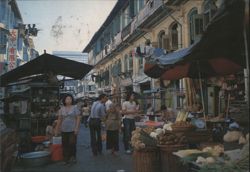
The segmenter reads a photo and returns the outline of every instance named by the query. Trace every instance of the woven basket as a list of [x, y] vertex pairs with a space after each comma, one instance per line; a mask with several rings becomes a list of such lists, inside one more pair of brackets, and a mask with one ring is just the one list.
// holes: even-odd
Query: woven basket
[[192, 131], [196, 128], [192, 125], [180, 126], [173, 125], [171, 126], [173, 131], [183, 131], [184, 132], [188, 131]]

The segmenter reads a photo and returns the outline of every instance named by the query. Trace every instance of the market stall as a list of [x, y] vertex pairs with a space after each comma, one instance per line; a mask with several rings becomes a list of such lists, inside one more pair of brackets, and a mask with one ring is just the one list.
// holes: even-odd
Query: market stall
[[[172, 153], [181, 149], [187, 149], [191, 146], [199, 147], [202, 142], [206, 142], [212, 139], [209, 131], [204, 129], [204, 123], [203, 126], [197, 123], [187, 122], [188, 114], [190, 113], [183, 111], [179, 111], [177, 115], [176, 119], [174, 123], [169, 121], [165, 122], [155, 122], [157, 121], [147, 122], [153, 125], [138, 126], [132, 134], [132, 138], [131, 142], [133, 147], [135, 151], [133, 156], [134, 160], [134, 165], [135, 171], [144, 171], [140, 168], [150, 169], [154, 171], [156, 170], [172, 172], [181, 171], [185, 171], [186, 167], [181, 164], [176, 156], [172, 154]], [[152, 158], [152, 162], [147, 164], [147, 166], [140, 164], [145, 162], [139, 157], [147, 157]], [[152, 165], [157, 161], [159, 170], [156, 165]], [[163, 125], [156, 125], [157, 123]]]
[[[243, 25], [244, 1], [231, 1], [225, 1], [212, 20], [206, 29], [200, 41], [188, 48], [175, 52], [157, 57], [146, 62], [145, 67], [145, 73], [150, 76], [167, 80], [171, 80], [180, 79], [186, 77], [197, 79], [198, 81], [197, 87], [200, 93], [203, 112], [201, 118], [193, 114], [191, 108], [183, 109], [184, 115], [178, 115], [177, 119], [174, 124], [167, 124], [160, 133], [150, 134], [154, 138], [162, 143], [169, 144], [167, 148], [171, 149], [172, 145], [178, 147], [169, 154], [175, 161], [181, 162], [180, 155], [172, 152], [182, 151], [192, 155], [190, 158], [196, 153], [197, 156], [192, 160], [185, 161], [184, 165], [190, 170], [196, 169], [196, 171], [205, 170], [205, 166], [201, 167], [199, 163], [204, 162], [208, 171], [214, 171], [215, 166], [220, 172], [224, 168], [234, 172], [237, 167], [240, 170], [249, 170], [249, 165], [245, 165], [249, 159], [249, 150], [246, 155], [242, 156], [236, 161], [231, 158], [226, 160], [221, 157], [227, 151], [233, 151], [241, 148], [243, 153], [248, 145], [248, 141], [249, 124], [243, 125], [239, 125], [241, 117], [249, 123], [248, 111], [249, 107], [241, 108], [241, 106], [246, 100], [244, 88], [242, 88], [244, 77], [236, 77], [230, 81], [237, 82], [237, 85], [223, 87], [219, 88], [221, 92], [212, 92], [210, 97], [215, 97], [215, 93], [220, 95], [224, 100], [219, 100], [219, 110], [208, 115], [208, 111], [212, 109], [213, 102], [205, 99], [204, 89], [210, 90], [206, 80], [212, 77], [228, 77], [227, 75], [233, 74], [239, 76], [238, 72], [242, 73], [245, 66], [243, 31]], [[162, 170], [168, 172], [180, 166], [164, 159], [167, 156], [162, 155]], [[238, 105], [231, 103], [234, 98], [241, 98], [242, 102], [237, 102]], [[233, 116], [233, 110], [236, 110], [237, 117]], [[160, 154], [165, 154], [164, 149], [160, 149]], [[179, 143], [180, 140], [185, 141], [183, 145]], [[196, 135], [199, 131], [205, 132], [201, 134]], [[164, 128], [171, 130], [171, 132], [167, 131]], [[200, 152], [203, 156], [198, 157]], [[236, 27], [229, 27], [233, 24]], [[224, 90], [227, 94], [222, 94]], [[223, 33], [217, 30], [223, 30]], [[230, 98], [233, 93], [234, 97]], [[180, 136], [184, 136], [181, 140]], [[239, 115], [242, 111], [242, 116]], [[182, 170], [174, 170], [177, 171], [184, 171]]]
[[40, 158], [41, 161], [33, 164], [26, 162], [30, 165], [41, 165], [49, 159], [52, 152], [52, 159], [56, 160], [59, 158], [54, 156], [55, 149], [50, 149], [49, 147], [52, 143], [56, 144], [60, 142], [55, 139], [51, 140], [46, 133], [47, 132], [47, 128], [52, 127], [53, 122], [55, 121], [57, 112], [60, 107], [60, 88], [63, 87], [64, 77], [62, 81], [57, 78], [57, 75], [69, 77], [73, 79], [81, 79], [93, 68], [90, 65], [66, 59], [48, 54], [45, 53], [31, 61], [0, 76], [0, 86], [4, 86], [6, 91], [5, 96], [2, 100], [4, 103], [4, 115], [0, 117], [5, 121], [7, 126], [14, 129], [17, 134], [18, 152], [15, 156], [24, 160], [23, 163], [33, 158]]

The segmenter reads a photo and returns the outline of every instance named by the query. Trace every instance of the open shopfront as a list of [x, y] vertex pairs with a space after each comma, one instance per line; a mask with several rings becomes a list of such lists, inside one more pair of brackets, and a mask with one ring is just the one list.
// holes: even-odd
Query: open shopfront
[[[249, 85], [245, 84], [245, 76], [242, 69], [247, 68], [245, 61], [248, 56], [245, 50], [247, 46], [244, 43], [243, 31], [244, 1], [233, 1], [225, 1], [205, 31], [200, 41], [188, 48], [175, 53], [168, 54], [168, 58], [159, 57], [158, 59], [152, 59], [146, 66], [146, 74], [152, 74], [153, 77], [170, 80], [180, 79], [186, 77], [197, 79], [198, 82], [193, 90], [200, 93], [200, 100], [205, 111], [203, 112], [204, 116], [188, 120], [189, 109], [185, 109], [179, 112], [176, 121], [173, 123], [168, 122], [158, 129], [148, 127], [145, 129], [138, 128], [133, 134], [132, 143], [135, 149], [134, 158], [135, 168], [139, 171], [141, 163], [144, 169], [150, 169], [152, 171], [160, 171], [174, 172], [179, 171], [183, 172], [187, 171], [191, 172], [196, 171], [212, 171], [216, 172], [223, 171], [249, 171], [249, 120], [248, 94], [244, 92]], [[143, 157], [147, 157], [147, 165], [141, 161]], [[158, 165], [162, 169], [155, 169]], [[223, 29], [223, 33], [218, 31]]]

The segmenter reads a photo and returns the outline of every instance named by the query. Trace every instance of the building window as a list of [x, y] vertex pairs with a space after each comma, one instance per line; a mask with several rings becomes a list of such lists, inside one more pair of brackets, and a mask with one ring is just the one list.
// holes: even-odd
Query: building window
[[127, 72], [128, 70], [128, 57], [127, 53], [124, 57], [124, 72]]
[[105, 47], [105, 55], [107, 55], [109, 50], [109, 46], [107, 44]]
[[158, 47], [161, 48], [165, 48], [163, 46], [164, 42], [163, 44], [165, 33], [165, 31], [160, 31], [160, 33], [158, 35]]
[[129, 6], [127, 6], [122, 12], [121, 18], [122, 20], [122, 24], [121, 29], [125, 28], [129, 23], [130, 23], [131, 19], [129, 12]]
[[105, 39], [101, 38], [100, 43], [100, 50], [103, 50], [104, 46], [104, 40]]
[[190, 40], [190, 44], [193, 44], [195, 41], [195, 21], [194, 19], [195, 17], [198, 13], [197, 8], [194, 8], [189, 12], [188, 16], [189, 24], [189, 30]]
[[117, 65], [118, 69], [118, 74], [121, 73], [122, 69], [121, 71], [122, 65], [121, 64], [121, 60], [119, 60]]
[[203, 15], [204, 21], [204, 28], [206, 28], [208, 24], [209, 23], [216, 12], [217, 10], [217, 8], [215, 0], [205, 0], [204, 4], [203, 5], [203, 11], [204, 17]]
[[115, 22], [115, 26], [116, 30], [115, 28], [115, 34], [119, 33], [121, 29], [120, 30], [121, 24], [121, 15], [120, 14], [116, 17]]
[[171, 25], [170, 28], [171, 42], [171, 47], [172, 49], [170, 50], [177, 50], [178, 48], [178, 25], [179, 24], [175, 23]]
[[143, 68], [143, 58], [141, 57], [140, 56], [138, 60], [139, 62], [139, 69]]
[[128, 69], [131, 70], [133, 70], [133, 57], [131, 55], [129, 58], [129, 65]]
[[165, 51], [169, 51], [171, 50], [169, 37], [165, 32], [164, 30], [163, 30], [159, 32], [158, 37], [158, 47], [167, 50]]
[[130, 3], [133, 2], [133, 7], [131, 7], [131, 11], [132, 10], [134, 11], [132, 12], [131, 17], [133, 17], [139, 13], [142, 8], [143, 8], [145, 4], [144, 0], [130, 0]]

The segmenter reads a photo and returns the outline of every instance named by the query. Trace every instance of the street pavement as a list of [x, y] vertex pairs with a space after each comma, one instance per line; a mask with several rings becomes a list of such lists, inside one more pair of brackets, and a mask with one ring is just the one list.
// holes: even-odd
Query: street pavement
[[85, 128], [82, 124], [78, 137], [77, 146], [77, 163], [70, 165], [63, 165], [62, 162], [51, 162], [50, 164], [40, 167], [25, 167], [21, 164], [17, 162], [12, 171], [13, 172], [132, 172], [133, 165], [132, 164], [132, 155], [125, 154], [124, 147], [122, 141], [122, 137], [120, 137], [120, 150], [117, 154], [117, 156], [111, 155], [109, 151], [106, 151], [105, 140], [103, 143], [103, 154], [95, 157], [92, 154], [90, 146], [90, 139], [89, 128]]

